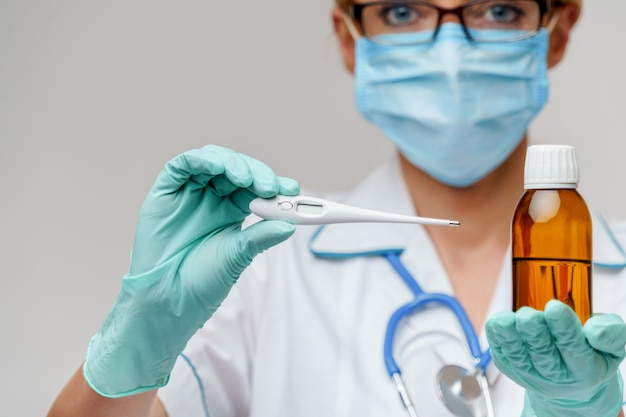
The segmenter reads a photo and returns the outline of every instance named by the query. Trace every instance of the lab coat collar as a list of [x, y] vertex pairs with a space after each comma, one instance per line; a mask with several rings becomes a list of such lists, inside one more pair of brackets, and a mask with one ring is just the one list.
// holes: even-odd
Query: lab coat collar
[[[402, 252], [410, 241], [418, 235], [426, 235], [421, 225], [400, 224], [354, 223], [352, 224], [338, 224], [322, 226], [315, 232], [309, 243], [310, 250], [316, 256], [326, 258], [346, 258], [379, 255], [390, 252]], [[369, 176], [350, 193], [345, 196], [341, 202], [349, 205], [394, 213], [417, 216], [401, 173], [398, 157], [393, 157]], [[592, 213], [594, 266], [602, 268], [621, 269], [626, 267], [626, 250], [615, 237], [604, 218], [596, 213]]]
[[592, 213], [593, 231], [593, 245], [594, 267], [610, 269], [622, 269], [626, 267], [626, 252], [623, 246], [624, 242], [620, 243], [609, 226], [607, 221], [598, 213]]

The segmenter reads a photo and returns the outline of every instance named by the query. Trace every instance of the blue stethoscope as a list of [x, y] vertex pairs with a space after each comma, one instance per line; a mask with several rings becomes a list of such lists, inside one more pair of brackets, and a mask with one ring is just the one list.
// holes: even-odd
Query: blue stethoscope
[[[412, 292], [414, 296], [413, 300], [399, 307], [392, 315], [387, 326], [384, 343], [384, 359], [387, 371], [394, 382], [399, 393], [403, 404], [411, 417], [418, 417], [415, 409], [409, 396], [398, 365], [393, 357], [393, 342], [400, 321], [417, 310], [429, 304], [438, 304], [450, 309], [454, 313], [464, 332], [470, 352], [476, 361], [474, 372], [470, 376], [476, 384], [477, 395], [472, 399], [482, 396], [484, 403], [484, 412], [487, 417], [492, 417], [494, 414], [487, 382], [484, 373], [487, 366], [491, 362], [491, 357], [489, 349], [482, 351], [475, 331], [465, 311], [458, 301], [450, 295], [439, 293], [426, 293], [417, 282], [400, 260], [398, 252], [390, 252], [383, 255], [392, 266]], [[444, 393], [439, 386], [440, 397], [449, 409], [459, 416], [474, 416], [470, 406], [464, 405], [464, 396], [467, 396], [459, 382], [458, 386], [442, 384], [445, 386]], [[459, 370], [466, 371], [455, 365], [447, 365]]]

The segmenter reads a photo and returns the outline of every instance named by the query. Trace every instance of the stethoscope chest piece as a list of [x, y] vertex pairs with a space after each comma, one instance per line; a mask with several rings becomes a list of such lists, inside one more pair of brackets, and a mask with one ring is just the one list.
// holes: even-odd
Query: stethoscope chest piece
[[442, 401], [451, 412], [460, 417], [488, 417], [493, 415], [493, 412], [486, 379], [480, 368], [471, 373], [466, 369], [457, 365], [446, 365], [438, 372], [436, 380], [438, 393]]

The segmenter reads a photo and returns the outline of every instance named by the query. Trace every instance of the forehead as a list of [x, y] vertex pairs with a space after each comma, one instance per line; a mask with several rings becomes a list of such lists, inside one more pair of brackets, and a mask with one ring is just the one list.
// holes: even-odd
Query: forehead
[[[442, 7], [449, 8], [453, 8], [459, 6], [463, 4], [472, 1], [470, 0], [420, 0], [425, 1]], [[336, 0], [337, 5], [342, 8], [347, 9], [350, 4], [357, 3], [367, 3], [375, 0]], [[397, 2], [403, 0], [389, 0], [389, 2]]]

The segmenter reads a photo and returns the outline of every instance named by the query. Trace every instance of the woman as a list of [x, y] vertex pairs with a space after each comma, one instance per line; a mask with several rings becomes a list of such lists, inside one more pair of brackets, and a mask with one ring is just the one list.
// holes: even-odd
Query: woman
[[[498, 313], [510, 309], [509, 227], [512, 213], [522, 189], [527, 127], [546, 101], [547, 89], [546, 70], [560, 63], [580, 11], [580, 0], [548, 4], [542, 0], [397, 2], [385, 1], [354, 4], [340, 0], [331, 14], [344, 64], [355, 76], [358, 111], [385, 133], [398, 149], [397, 155], [340, 200], [352, 205], [394, 212], [460, 220], [462, 228], [396, 225], [335, 225], [322, 228], [295, 227], [279, 221], [262, 221], [240, 230], [252, 198], [299, 193], [297, 182], [275, 176], [266, 165], [227, 149], [211, 146], [181, 154], [166, 165], [145, 202], [140, 215], [130, 267], [115, 305], [99, 332], [92, 339], [85, 363], [58, 397], [49, 415], [204, 416], [402, 415], [406, 413], [383, 364], [383, 341], [390, 315], [413, 297], [388, 260], [395, 255], [426, 291], [452, 294], [460, 301], [486, 350], [485, 320], [498, 369], [490, 362], [486, 370], [496, 415], [621, 415], [622, 390], [619, 370], [626, 339], [623, 321], [616, 314], [590, 319], [584, 333], [571, 322], [571, 309], [554, 303], [544, 312]], [[454, 362], [471, 370], [473, 362], [453, 340], [465, 338], [456, 318], [446, 308], [428, 308], [403, 321], [395, 334], [393, 350], [418, 415], [452, 415], [438, 397], [432, 378], [443, 365]], [[602, 230], [594, 240], [596, 260], [608, 268], [598, 268], [593, 279], [596, 308], [624, 315], [625, 268], [626, 223]], [[536, 354], [532, 332], [539, 324], [544, 331], [534, 334], [551, 355], [557, 351], [559, 325], [573, 329], [575, 347], [561, 351], [563, 362], [546, 355], [526, 363], [518, 358]], [[540, 363], [554, 372], [546, 376], [534, 365]], [[292, 237], [259, 257], [255, 255]], [[594, 363], [576, 362], [581, 357], [593, 359]], [[572, 372], [572, 361], [584, 372]]]

